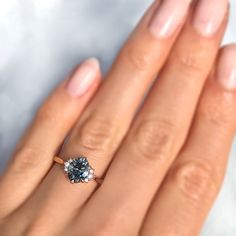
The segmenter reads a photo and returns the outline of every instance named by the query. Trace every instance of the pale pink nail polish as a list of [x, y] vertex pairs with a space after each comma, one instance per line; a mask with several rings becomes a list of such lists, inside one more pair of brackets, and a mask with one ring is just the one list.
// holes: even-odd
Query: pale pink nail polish
[[68, 85], [67, 86], [67, 90], [70, 95], [74, 97], [78, 97], [84, 95], [90, 87], [94, 81], [96, 77], [99, 70], [99, 63], [97, 59], [93, 58], [92, 58], [83, 62], [77, 69], [73, 74], [69, 81]]
[[183, 21], [183, 20], [187, 13], [190, 5], [191, 0], [164, 0], [158, 8], [154, 15], [150, 24], [150, 31], [158, 38], [167, 38], [171, 36], [171, 35], [175, 33], [179, 26]]
[[223, 51], [220, 56], [217, 67], [216, 74], [216, 78], [223, 87], [228, 90], [236, 90], [236, 44], [232, 44], [223, 49]]
[[196, 10], [193, 19], [193, 24], [197, 31], [202, 35], [206, 37], [214, 35], [216, 33], [223, 21], [228, 8], [228, 0], [200, 0], [197, 6], [196, 5]]

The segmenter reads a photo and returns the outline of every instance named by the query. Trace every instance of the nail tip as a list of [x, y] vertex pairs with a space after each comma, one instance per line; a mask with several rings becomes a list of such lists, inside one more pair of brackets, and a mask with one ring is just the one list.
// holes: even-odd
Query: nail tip
[[100, 63], [98, 59], [95, 57], [91, 57], [87, 59], [83, 62], [86, 63], [90, 63], [94, 65], [99, 68], [100, 67]]
[[217, 73], [216, 77], [217, 79], [223, 87], [227, 90], [236, 90], [236, 44], [234, 43], [224, 47], [221, 52], [220, 56], [218, 60], [217, 67]]
[[77, 68], [73, 75], [71, 77], [67, 86], [67, 90], [72, 97], [79, 97], [85, 94], [89, 89], [93, 83], [96, 78], [97, 78], [97, 74], [100, 69], [99, 68], [99, 63], [97, 59], [95, 58], [89, 58], [81, 63]]
[[167, 1], [163, 1], [159, 7], [159, 4], [151, 20], [149, 27], [149, 29], [154, 36], [161, 39], [164, 38], [168, 38], [176, 32], [178, 28], [183, 22], [184, 18], [188, 11], [190, 5], [190, 1], [184, 1], [179, 4], [174, 1], [176, 0], [171, 0]]
[[216, 33], [219, 29], [222, 23], [223, 22], [228, 9], [228, 1], [222, 1], [215, 3], [215, 0], [202, 0], [197, 3], [194, 15], [193, 16], [193, 25], [199, 34], [203, 36], [204, 37], [210, 37]]

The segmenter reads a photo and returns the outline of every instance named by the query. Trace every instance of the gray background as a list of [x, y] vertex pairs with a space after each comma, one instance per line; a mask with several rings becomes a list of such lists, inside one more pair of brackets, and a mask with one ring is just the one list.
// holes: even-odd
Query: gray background
[[[152, 1], [148, 0], [26, 0], [0, 0], [0, 105], [1, 109], [0, 116], [0, 170], [3, 168], [12, 151], [13, 147], [27, 124], [31, 119], [36, 108], [42, 100], [57, 83], [62, 80], [73, 67], [83, 59], [90, 56], [96, 56], [101, 60], [103, 72], [107, 71], [116, 53], [145, 10]], [[232, 152], [230, 164], [224, 187], [212, 211], [204, 229], [202, 235], [219, 236], [236, 236], [236, 175], [235, 171], [236, 165], [236, 143]], [[229, 26], [224, 43], [236, 41], [236, 0], [231, 0], [233, 12], [232, 12]]]

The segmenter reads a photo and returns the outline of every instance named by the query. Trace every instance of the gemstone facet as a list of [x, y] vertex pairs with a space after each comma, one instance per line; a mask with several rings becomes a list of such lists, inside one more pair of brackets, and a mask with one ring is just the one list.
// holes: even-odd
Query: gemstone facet
[[76, 158], [70, 159], [64, 163], [64, 170], [66, 173], [71, 183], [88, 183], [89, 181], [94, 179], [95, 177], [93, 168], [91, 167], [86, 157], [80, 157]]

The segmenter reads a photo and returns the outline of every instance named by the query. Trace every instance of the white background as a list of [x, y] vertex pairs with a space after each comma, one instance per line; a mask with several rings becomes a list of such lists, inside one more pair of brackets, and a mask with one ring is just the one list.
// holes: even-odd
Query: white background
[[[26, 0], [0, 0], [0, 105], [1, 109], [0, 116], [0, 170], [3, 168], [17, 140], [27, 124], [31, 119], [36, 108], [53, 87], [66, 76], [71, 69], [83, 59], [90, 56], [97, 56], [101, 62], [104, 73], [108, 69], [116, 53], [147, 7], [153, 1], [149, 0]], [[210, 216], [203, 231], [202, 235], [219, 236], [236, 236], [236, 228], [236, 148], [236, 144], [232, 153], [227, 176], [224, 187]], [[236, 0], [232, 0], [230, 24], [224, 42], [236, 42]]]

